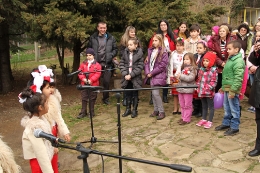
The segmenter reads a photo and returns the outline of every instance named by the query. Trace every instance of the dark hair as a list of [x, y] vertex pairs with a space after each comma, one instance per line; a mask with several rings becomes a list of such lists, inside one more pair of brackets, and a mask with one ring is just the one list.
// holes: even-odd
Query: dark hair
[[239, 49], [238, 53], [242, 47], [241, 43], [239, 41], [235, 40], [228, 42], [227, 45], [232, 45], [234, 49], [235, 48], [236, 49], [237, 48]]
[[106, 24], [107, 26], [107, 23], [103, 21], [99, 21], [101, 22], [98, 22], [97, 26], [98, 28], [99, 24]]
[[171, 28], [168, 21], [165, 19], [163, 19], [159, 21], [158, 26], [157, 34], [159, 34], [163, 35], [163, 33], [160, 27], [161, 22], [165, 22], [167, 26], [167, 33], [172, 41], [174, 41], [174, 36]]
[[201, 31], [201, 29], [199, 25], [197, 24], [193, 24], [189, 29], [190, 32], [195, 31], [196, 31], [200, 33]]
[[34, 93], [31, 88], [28, 87], [24, 89], [19, 96], [20, 97], [23, 99], [27, 99], [23, 102], [23, 109], [31, 113], [32, 116], [35, 112], [36, 113], [38, 114], [39, 112], [38, 108], [41, 104], [43, 107], [46, 100], [45, 96], [43, 94], [39, 93]]
[[248, 34], [250, 30], [248, 25], [243, 23], [244, 24], [239, 25], [238, 27], [238, 31], [239, 33], [241, 28], [245, 28], [247, 30], [247, 34]]
[[223, 24], [219, 25], [220, 26], [224, 25], [228, 27], [230, 34], [232, 32], [232, 28], [231, 25], [230, 25], [227, 23], [221, 23]]
[[203, 45], [203, 46], [206, 50], [207, 52], [208, 50], [208, 46], [207, 48], [206, 42], [202, 41], [198, 41], [197, 46], [199, 44]]
[[187, 22], [180, 22], [177, 29], [179, 34], [180, 30], [180, 26], [183, 24], [186, 25], [186, 31], [184, 33], [187, 38], [190, 36], [189, 29], [188, 31], [188, 26]]
[[184, 39], [180, 37], [178, 37], [175, 41], [177, 46], [177, 44], [178, 44], [182, 46], [184, 46]]

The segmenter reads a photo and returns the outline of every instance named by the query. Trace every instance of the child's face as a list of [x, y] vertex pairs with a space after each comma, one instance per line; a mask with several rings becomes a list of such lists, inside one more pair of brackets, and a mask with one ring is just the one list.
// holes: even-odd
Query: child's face
[[137, 46], [137, 44], [133, 44], [135, 43], [131, 40], [129, 40], [128, 43], [128, 48], [130, 52], [134, 52], [132, 51], [136, 50]]
[[135, 30], [133, 29], [131, 30], [129, 30], [129, 37], [131, 38], [135, 38]]
[[91, 54], [87, 54], [86, 57], [87, 55], [87, 60], [91, 60], [90, 61], [94, 59], [94, 56]]
[[236, 55], [239, 51], [239, 49], [238, 48], [234, 48], [232, 44], [228, 44], [227, 47], [227, 51], [230, 57], [231, 56]]
[[227, 33], [225, 29], [223, 28], [222, 27], [219, 31], [219, 35], [222, 39], [223, 38], [227, 36]]
[[182, 24], [179, 28], [179, 32], [184, 33], [186, 30], [187, 29], [186, 24]]
[[188, 56], [184, 56], [183, 64], [184, 63], [186, 65], [191, 65], [191, 61], [189, 57]]
[[153, 37], [153, 47], [158, 48], [160, 45], [160, 41], [155, 37]]
[[197, 53], [200, 55], [204, 54], [206, 52], [206, 48], [204, 47], [202, 43], [198, 43], [197, 46]]
[[48, 82], [46, 85], [42, 90], [42, 94], [48, 99], [52, 93], [52, 90]]
[[256, 41], [260, 39], [260, 31], [259, 31], [257, 32], [256, 33]]
[[209, 64], [209, 60], [207, 59], [203, 59], [203, 63], [204, 67], [206, 67], [207, 68]]
[[51, 94], [54, 94], [56, 88], [54, 86], [50, 86]]
[[184, 45], [178, 44], [176, 44], [176, 50], [178, 53], [182, 53], [184, 50]]
[[190, 34], [191, 38], [196, 39], [197, 39], [198, 35], [199, 37], [199, 32], [195, 30], [191, 31], [190, 30]]
[[213, 29], [212, 32], [212, 36], [216, 35], [215, 31]]
[[167, 30], [167, 24], [165, 22], [161, 22], [160, 24], [160, 28], [162, 32], [166, 32]]

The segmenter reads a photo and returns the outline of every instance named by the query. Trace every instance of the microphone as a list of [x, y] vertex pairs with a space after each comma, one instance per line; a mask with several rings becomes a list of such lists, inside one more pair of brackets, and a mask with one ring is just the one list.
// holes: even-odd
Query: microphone
[[80, 70], [73, 72], [67, 75], [67, 77], [69, 77], [73, 76], [73, 75], [78, 73], [82, 71], [83, 70]]
[[48, 134], [44, 132], [40, 129], [35, 129], [34, 132], [34, 136], [37, 138], [44, 138], [50, 141], [51, 142], [56, 142], [65, 143], [67, 142], [63, 140], [52, 135], [53, 134]]
[[77, 89], [80, 90], [88, 89], [91, 90], [95, 90], [93, 91], [97, 90], [102, 89], [104, 88], [101, 86], [97, 86], [83, 85], [77, 85]]

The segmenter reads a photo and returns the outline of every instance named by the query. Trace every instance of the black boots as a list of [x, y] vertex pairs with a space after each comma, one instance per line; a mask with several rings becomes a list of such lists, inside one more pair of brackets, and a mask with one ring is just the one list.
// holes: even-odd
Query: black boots
[[86, 105], [87, 107], [87, 101], [83, 100], [82, 101], [82, 107], [81, 111], [77, 117], [78, 119], [83, 118], [87, 116]]
[[168, 98], [167, 96], [163, 96], [163, 102], [165, 103], [169, 103]]
[[122, 105], [125, 106], [127, 105], [126, 96], [125, 92], [123, 92], [123, 96]]
[[193, 102], [193, 110], [192, 115], [197, 117], [201, 117], [202, 115], [202, 105], [201, 100], [197, 99], [193, 99], [192, 104]]
[[137, 109], [138, 107], [138, 98], [137, 97], [133, 97], [133, 101], [132, 99], [133, 104], [133, 108], [131, 117], [133, 118], [137, 117], [138, 113]]
[[122, 117], [125, 117], [131, 114], [132, 113], [131, 110], [131, 102], [132, 104], [131, 99], [133, 98], [128, 98], [127, 96], [126, 101], [127, 104], [126, 105], [126, 110], [124, 114], [123, 113]]
[[[138, 107], [138, 97], [128, 98], [127, 96], [126, 102], [127, 102], [126, 106], [126, 110], [124, 114], [123, 113], [122, 117], [127, 117], [125, 116], [131, 115], [132, 119], [133, 118], [137, 117], [138, 113], [137, 109]], [[131, 106], [133, 102], [133, 109], [131, 112]]]

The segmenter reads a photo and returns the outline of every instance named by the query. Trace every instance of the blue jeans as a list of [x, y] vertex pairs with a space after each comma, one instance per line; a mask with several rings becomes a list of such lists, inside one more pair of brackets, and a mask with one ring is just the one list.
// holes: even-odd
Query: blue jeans
[[256, 74], [249, 74], [249, 77], [251, 86], [252, 86], [254, 79], [254, 75]]
[[231, 99], [227, 97], [229, 92], [224, 92], [224, 104], [223, 102], [224, 108], [224, 117], [222, 123], [222, 124], [226, 126], [230, 126], [230, 128], [235, 130], [239, 129], [240, 119], [240, 110], [239, 105], [240, 107], [239, 98], [239, 94], [235, 94], [235, 97]]

